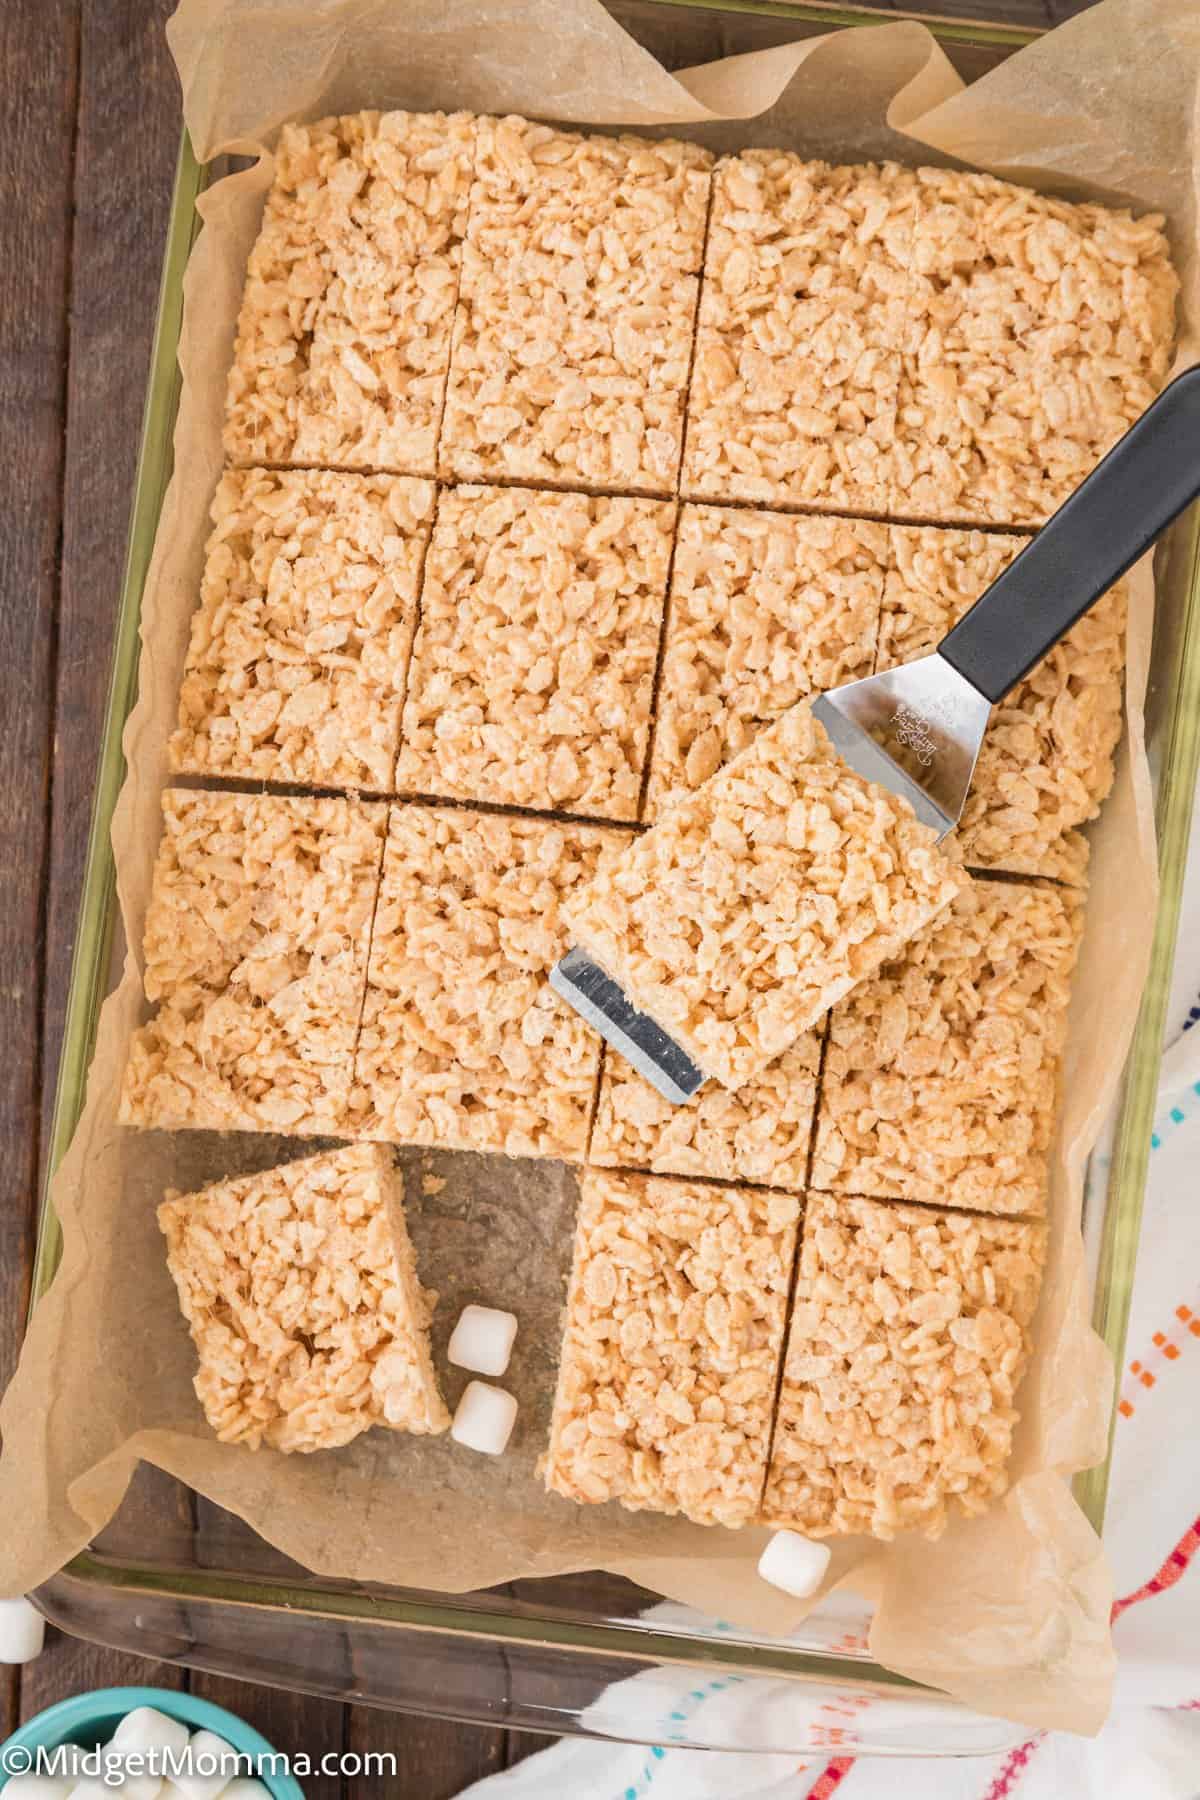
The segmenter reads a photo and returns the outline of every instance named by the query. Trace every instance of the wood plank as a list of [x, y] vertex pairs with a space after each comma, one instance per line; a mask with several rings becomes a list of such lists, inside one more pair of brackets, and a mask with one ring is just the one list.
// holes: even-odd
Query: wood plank
[[[324, 1758], [339, 1758], [345, 1748], [345, 1724], [348, 1709], [337, 1701], [285, 1691], [194, 1670], [189, 1686], [192, 1692], [230, 1710], [260, 1731], [274, 1748], [294, 1758], [303, 1752], [317, 1770]], [[360, 1790], [345, 1783], [340, 1773], [314, 1773], [298, 1777], [307, 1800], [343, 1800], [343, 1796]]]
[[389, 1793], [428, 1800], [452, 1800], [472, 1783], [505, 1767], [505, 1731], [420, 1716], [358, 1706], [349, 1709], [348, 1750], [357, 1755], [387, 1758], [364, 1766], [363, 1773], [350, 1776], [350, 1793]]

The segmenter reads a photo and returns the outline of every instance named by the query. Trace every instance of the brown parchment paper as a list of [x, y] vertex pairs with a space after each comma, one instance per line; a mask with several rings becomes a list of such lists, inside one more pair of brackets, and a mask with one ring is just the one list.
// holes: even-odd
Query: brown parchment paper
[[[176, 463], [144, 598], [140, 697], [125, 734], [130, 770], [113, 827], [125, 937], [138, 945], [159, 831], [159, 797], [219, 455], [223, 391], [245, 263], [271, 176], [270, 142], [281, 121], [367, 106], [512, 110], [565, 121], [673, 129], [721, 148], [769, 143], [845, 160], [890, 154], [911, 162], [958, 158], [1038, 186], [1165, 210], [1183, 279], [1184, 360], [1189, 360], [1200, 304], [1195, 241], [1200, 14], [1183, 0], [1108, 0], [965, 90], [925, 27], [906, 21], [847, 31], [670, 75], [593, 0], [291, 0], [183, 0], [169, 29], [196, 152], [249, 151], [260, 160], [204, 195], [204, 226], [187, 274]], [[132, 1133], [115, 1126], [116, 1095], [130, 1029], [142, 1012], [137, 958], [131, 953], [101, 1017], [85, 1113], [52, 1190], [65, 1241], [61, 1269], [34, 1317], [19, 1369], [0, 1410], [0, 1594], [30, 1589], [86, 1544], [113, 1514], [139, 1457], [182, 1478], [318, 1574], [451, 1591], [595, 1567], [768, 1633], [789, 1630], [807, 1610], [752, 1578], [765, 1532], [711, 1530], [613, 1507], [578, 1508], [544, 1494], [533, 1472], [546, 1432], [576, 1186], [560, 1165], [402, 1152], [411, 1225], [425, 1279], [442, 1291], [435, 1334], [439, 1358], [460, 1305], [475, 1298], [516, 1307], [523, 1325], [510, 1378], [522, 1408], [512, 1453], [495, 1461], [467, 1456], [448, 1442], [373, 1432], [341, 1452], [289, 1458], [215, 1443], [190, 1387], [194, 1361], [168, 1276], [153, 1210], [162, 1192], [311, 1151], [297, 1140]], [[984, 1518], [956, 1523], [941, 1541], [839, 1542], [831, 1573], [874, 1601], [873, 1652], [886, 1664], [988, 1711], [1039, 1726], [1095, 1731], [1108, 1710], [1110, 1585], [1099, 1544], [1069, 1496], [1068, 1476], [1103, 1455], [1112, 1378], [1106, 1352], [1093, 1334], [1079, 1227], [1084, 1159], [1114, 1096], [1146, 968], [1157, 887], [1142, 716], [1153, 608], [1151, 569], [1136, 571], [1130, 624], [1126, 731], [1114, 792], [1094, 833], [1092, 894], [1073, 1011], [1052, 1201], [1050, 1262], [1008, 1498]], [[453, 1405], [462, 1381], [451, 1369], [445, 1387]]]

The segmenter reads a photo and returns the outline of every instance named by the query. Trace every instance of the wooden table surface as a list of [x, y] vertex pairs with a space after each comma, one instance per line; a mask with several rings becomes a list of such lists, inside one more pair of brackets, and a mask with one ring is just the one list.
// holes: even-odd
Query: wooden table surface
[[[161, 256], [180, 121], [178, 89], [162, 31], [174, 0], [3, 0], [0, 10], [0, 437], [5, 494], [0, 514], [0, 1008], [4, 1053], [0, 1076], [0, 1390], [14, 1367], [26, 1312], [35, 1220], [54, 1084]], [[321, 1701], [171, 1668], [51, 1634], [43, 1657], [22, 1671], [0, 1668], [0, 1737], [46, 1705], [89, 1688], [125, 1682], [186, 1686], [242, 1713], [282, 1750], [348, 1748], [395, 1752], [400, 1773], [386, 1791], [417, 1800], [447, 1800], [466, 1784], [539, 1748], [546, 1739]], [[957, 0], [946, 13], [1046, 26], [1082, 9], [1088, 0]], [[309, 1782], [313, 1800], [328, 1800], [363, 1783]]]

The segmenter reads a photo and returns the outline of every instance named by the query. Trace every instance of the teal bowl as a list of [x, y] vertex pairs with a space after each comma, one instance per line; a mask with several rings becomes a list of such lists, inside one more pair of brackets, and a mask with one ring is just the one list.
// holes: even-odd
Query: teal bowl
[[[279, 1755], [261, 1734], [234, 1714], [204, 1700], [182, 1692], [134, 1686], [98, 1690], [64, 1700], [36, 1715], [0, 1745], [0, 1794], [18, 1769], [10, 1757], [13, 1750], [52, 1750], [71, 1743], [90, 1750], [109, 1741], [122, 1717], [137, 1707], [150, 1706], [187, 1725], [190, 1730], [208, 1729], [227, 1741], [239, 1753], [255, 1760]], [[290, 1774], [274, 1771], [270, 1761], [258, 1764], [258, 1777], [275, 1800], [304, 1800], [302, 1788]]]

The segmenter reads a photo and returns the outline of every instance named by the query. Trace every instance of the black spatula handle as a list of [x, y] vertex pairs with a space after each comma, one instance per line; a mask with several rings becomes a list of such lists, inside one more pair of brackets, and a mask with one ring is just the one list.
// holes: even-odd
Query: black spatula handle
[[1200, 492], [1200, 366], [1184, 372], [1171, 383], [938, 646], [939, 653], [993, 703], [1002, 699], [1141, 555]]

